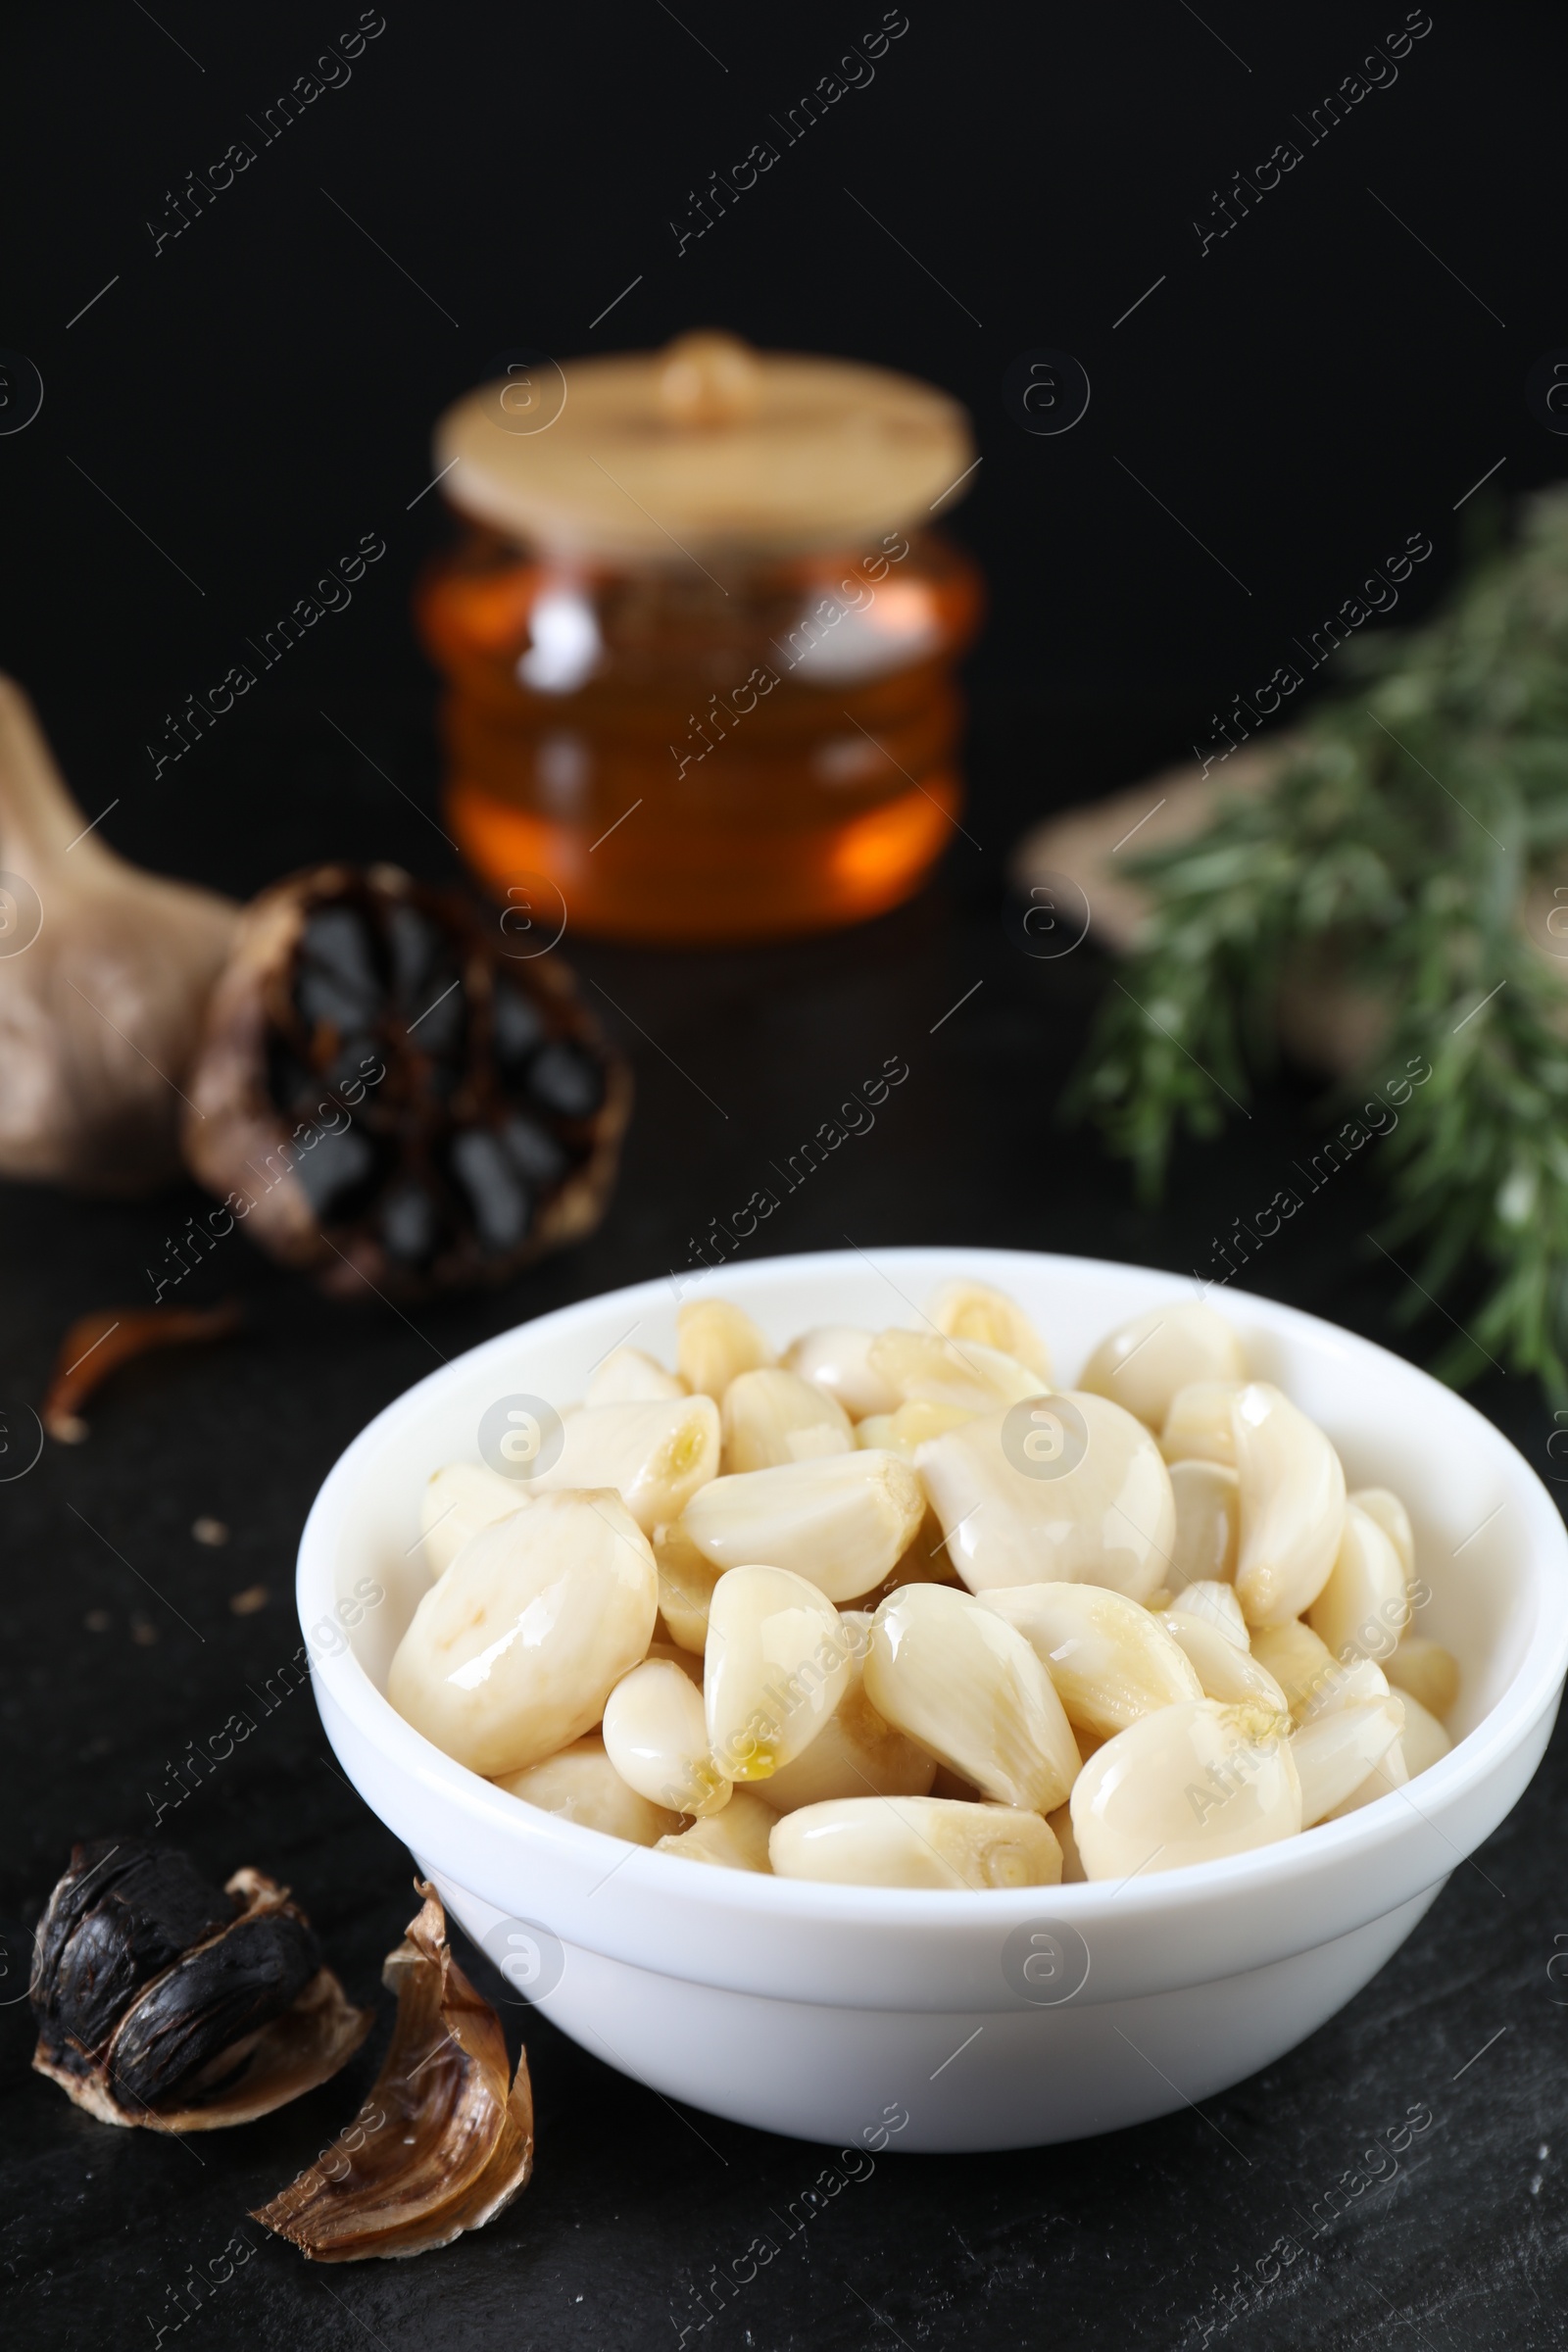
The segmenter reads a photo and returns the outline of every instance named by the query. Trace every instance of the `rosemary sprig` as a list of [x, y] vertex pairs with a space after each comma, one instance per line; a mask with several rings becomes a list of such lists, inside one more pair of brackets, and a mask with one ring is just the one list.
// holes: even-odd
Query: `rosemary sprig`
[[1417, 1281], [1440, 1297], [1457, 1278], [1482, 1278], [1482, 1301], [1437, 1369], [1460, 1383], [1492, 1360], [1536, 1373], [1568, 1397], [1568, 491], [1550, 491], [1531, 503], [1517, 546], [1481, 565], [1427, 626], [1348, 646], [1336, 660], [1349, 690], [1318, 708], [1286, 747], [1270, 791], [1225, 800], [1200, 837], [1139, 860], [1134, 869], [1154, 897], [1149, 929], [1106, 1000], [1070, 1105], [1091, 1113], [1134, 1167], [1145, 1198], [1156, 1196], [1178, 1132], [1211, 1138], [1277, 1057], [1281, 1004], [1335, 987], [1368, 1004], [1377, 1047], [1358, 1077], [1418, 1055], [1433, 1068], [1379, 1156], [1392, 1192], [1388, 1242], [1422, 1244]]

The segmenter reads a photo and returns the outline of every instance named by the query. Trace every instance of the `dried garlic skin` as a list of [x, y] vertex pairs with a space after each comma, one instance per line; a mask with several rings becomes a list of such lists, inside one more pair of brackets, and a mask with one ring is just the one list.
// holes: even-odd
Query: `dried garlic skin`
[[682, 1532], [715, 1564], [727, 1568], [762, 1562], [791, 1570], [815, 1584], [831, 1601], [854, 1601], [881, 1582], [911, 1544], [924, 1517], [925, 1497], [915, 1470], [891, 1452], [859, 1450], [714, 1479], [697, 1494], [681, 1515]]
[[700, 1657], [706, 1648], [711, 1593], [723, 1570], [702, 1553], [678, 1523], [656, 1527], [652, 1538], [658, 1573], [660, 1614], [674, 1643]]
[[941, 1334], [963, 1343], [975, 1343], [1012, 1357], [1049, 1385], [1052, 1373], [1052, 1360], [1046, 1344], [1022, 1308], [1008, 1295], [983, 1284], [960, 1278], [942, 1283], [927, 1301], [926, 1316]]
[[39, 1924], [30, 1994], [39, 2033], [33, 2067], [63, 2086], [74, 2102], [105, 2123], [184, 2132], [222, 2128], [270, 2112], [337, 2072], [368, 2033], [373, 2017], [348, 2005], [306, 1917], [283, 1887], [252, 1869], [237, 1871], [221, 1890], [205, 1879], [186, 1854], [142, 1838], [78, 1843]]
[[1383, 1666], [1389, 1681], [1405, 1694], [1418, 1700], [1425, 1711], [1440, 1719], [1445, 1718], [1458, 1698], [1459, 1667], [1451, 1652], [1431, 1638], [1406, 1633]]
[[1237, 1461], [1231, 1407], [1243, 1384], [1212, 1380], [1188, 1383], [1172, 1398], [1159, 1438], [1161, 1452], [1168, 1463], [1184, 1460], [1206, 1460], [1234, 1469]]
[[1058, 1475], [1028, 1475], [1016, 1463], [1007, 1410], [981, 1416], [922, 1446], [917, 1462], [929, 1498], [942, 1521], [955, 1565], [972, 1592], [1035, 1582], [1080, 1582], [1105, 1586], [1143, 1602], [1160, 1586], [1169, 1558], [1175, 1531], [1175, 1505], [1168, 1470], [1152, 1435], [1123, 1408], [1089, 1393], [1068, 1393], [1046, 1402], [1066, 1407], [1083, 1426], [1086, 1446], [1074, 1466]]
[[976, 1341], [946, 1339], [933, 1334], [894, 1328], [879, 1334], [869, 1352], [869, 1363], [903, 1402], [924, 1402], [980, 1415], [1047, 1392], [1048, 1380], [1013, 1357]]
[[650, 1354], [626, 1345], [612, 1349], [592, 1372], [586, 1385], [583, 1401], [587, 1407], [615, 1403], [655, 1402], [676, 1398], [687, 1394], [686, 1383], [678, 1373], [670, 1373]]
[[1164, 1614], [1162, 1621], [1171, 1639], [1181, 1647], [1197, 1677], [1202, 1696], [1233, 1705], [1256, 1705], [1275, 1711], [1285, 1726], [1290, 1722], [1289, 1705], [1281, 1687], [1246, 1646], [1240, 1646], [1208, 1617], [1193, 1616], [1178, 1608]]
[[865, 1693], [862, 1677], [873, 1615], [867, 1610], [840, 1612], [852, 1643], [845, 1686], [836, 1707], [801, 1754], [778, 1769], [765, 1784], [765, 1801], [775, 1814], [844, 1797], [870, 1795], [924, 1795], [930, 1791], [937, 1770], [935, 1759], [880, 1717]]
[[646, 1536], [660, 1525], [678, 1520], [689, 1499], [718, 1473], [720, 1445], [718, 1411], [709, 1396], [697, 1395], [659, 1401], [585, 1406], [564, 1417], [563, 1450], [551, 1467], [529, 1480], [533, 1494], [613, 1488]]
[[690, 1828], [658, 1840], [658, 1850], [684, 1860], [713, 1866], [737, 1868], [762, 1874], [770, 1874], [769, 1839], [776, 1816], [760, 1797], [743, 1788], [736, 1790], [729, 1804], [722, 1811], [694, 1822]]
[[1354, 1793], [1401, 1735], [1405, 1715], [1401, 1701], [1392, 1696], [1334, 1707], [1301, 1724], [1291, 1737], [1290, 1744], [1300, 1782], [1303, 1829], [1316, 1825]]
[[1238, 1552], [1239, 1480], [1234, 1468], [1209, 1460], [1185, 1456], [1168, 1463], [1176, 1514], [1176, 1530], [1165, 1582], [1176, 1594], [1196, 1581], [1234, 1582]]
[[554, 1755], [495, 1781], [496, 1787], [543, 1811], [639, 1845], [651, 1846], [679, 1827], [679, 1815], [637, 1794], [611, 1763], [603, 1739], [596, 1732], [573, 1741]]
[[781, 1817], [772, 1828], [769, 1849], [775, 1876], [855, 1885], [980, 1890], [1059, 1884], [1062, 1852], [1047, 1821], [1037, 1812], [995, 1804], [975, 1805], [928, 1796], [852, 1798], [804, 1807]]
[[1398, 1496], [1388, 1489], [1372, 1488], [1359, 1491], [1348, 1496], [1348, 1501], [1359, 1508], [1374, 1520], [1390, 1540], [1399, 1559], [1408, 1584], [1414, 1580], [1415, 1544], [1413, 1531], [1407, 1510]]
[[740, 1473], [778, 1466], [785, 1463], [849, 1452], [855, 1449], [854, 1428], [847, 1413], [827, 1394], [787, 1369], [763, 1367], [738, 1374], [725, 1391], [721, 1413], [723, 1472]]
[[421, 1504], [420, 1519], [423, 1556], [433, 1581], [440, 1577], [471, 1536], [523, 1508], [530, 1499], [526, 1485], [507, 1479], [482, 1464], [451, 1463], [433, 1473], [427, 1483]]
[[417, 1608], [392, 1661], [386, 1692], [394, 1708], [444, 1752], [488, 1779], [498, 1779], [550, 1756], [598, 1724], [612, 1688], [648, 1651], [658, 1608], [658, 1580], [652, 1547], [616, 1493], [538, 1494], [528, 1508], [475, 1536]]
[[677, 1317], [677, 1369], [691, 1391], [720, 1402], [730, 1382], [742, 1371], [773, 1365], [777, 1360], [773, 1348], [752, 1318], [731, 1302], [716, 1298], [704, 1298], [682, 1304]]
[[784, 1568], [751, 1563], [728, 1570], [713, 1590], [705, 1658], [704, 1694], [709, 1750], [719, 1771], [729, 1780], [759, 1784], [802, 1752], [831, 1714], [848, 1685], [852, 1633], [817, 1586]]
[[1083, 1769], [1072, 1790], [1070, 1817], [1089, 1880], [1122, 1879], [1174, 1869], [1269, 1844], [1297, 1834], [1301, 1826], [1301, 1788], [1295, 1759], [1274, 1711], [1198, 1699], [1151, 1714], [1104, 1743]]
[[1050, 1678], [1073, 1730], [1107, 1739], [1158, 1708], [1202, 1695], [1200, 1678], [1162, 1616], [1156, 1616], [1120, 1593], [1099, 1586], [1057, 1582], [987, 1590], [980, 1599], [1027, 1640]]
[[1404, 1567], [1393, 1542], [1376, 1520], [1352, 1502], [1345, 1510], [1342, 1537], [1327, 1580], [1305, 1613], [1309, 1625], [1338, 1656], [1391, 1658], [1412, 1615]]
[[793, 1342], [782, 1359], [784, 1366], [834, 1397], [853, 1421], [893, 1412], [901, 1400], [898, 1393], [870, 1365], [869, 1354], [877, 1334], [855, 1327], [825, 1326], [809, 1330]]
[[495, 2010], [478, 1995], [451, 1955], [442, 1907], [432, 1886], [416, 1881], [424, 1905], [383, 1966], [383, 1981], [399, 2001], [393, 2038], [371, 2092], [331, 2150], [251, 2216], [318, 2262], [412, 2256], [441, 2246], [494, 2219], [524, 2187], [533, 2166], [533, 2109], [525, 2050], [510, 2082], [505, 2038]]
[[732, 1783], [716, 1769], [709, 1752], [704, 1695], [678, 1663], [649, 1657], [618, 1682], [606, 1702], [602, 1730], [604, 1748], [617, 1774], [642, 1797], [676, 1814], [702, 1817], [718, 1812], [731, 1800]]
[[1205, 1302], [1177, 1300], [1157, 1307], [1120, 1326], [1098, 1345], [1084, 1368], [1077, 1386], [1121, 1405], [1157, 1434], [1163, 1430], [1176, 1394], [1192, 1384], [1213, 1382], [1241, 1384], [1248, 1379], [1248, 1367], [1239, 1339], [1230, 1324]]
[[1045, 1814], [1065, 1800], [1081, 1761], [1061, 1700], [1030, 1643], [1004, 1616], [960, 1590], [925, 1584], [907, 1587], [880, 1605], [873, 1619], [863, 1672], [864, 1693], [881, 1717], [948, 1767], [971, 1781], [994, 1802]]
[[1273, 1385], [1257, 1381], [1238, 1392], [1231, 1409], [1239, 1485], [1239, 1553], [1235, 1585], [1247, 1621], [1254, 1627], [1278, 1624], [1306, 1613], [1330, 1579], [1346, 1523], [1345, 1477], [1338, 1455], [1325, 1434]]

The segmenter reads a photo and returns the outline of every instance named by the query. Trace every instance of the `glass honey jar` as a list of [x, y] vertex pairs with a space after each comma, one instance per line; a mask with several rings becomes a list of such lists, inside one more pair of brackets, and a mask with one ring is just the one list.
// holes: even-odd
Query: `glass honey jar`
[[956, 759], [962, 715], [954, 667], [978, 626], [982, 586], [974, 564], [928, 523], [974, 463], [965, 413], [939, 391], [880, 369], [813, 357], [756, 353], [728, 336], [698, 333], [656, 353], [517, 368], [461, 401], [439, 421], [434, 458], [462, 535], [422, 577], [416, 604], [423, 641], [445, 674], [446, 820], [475, 872], [498, 898], [524, 904], [541, 876], [574, 928], [657, 945], [735, 941], [856, 922], [910, 896], [949, 842], [962, 802]]

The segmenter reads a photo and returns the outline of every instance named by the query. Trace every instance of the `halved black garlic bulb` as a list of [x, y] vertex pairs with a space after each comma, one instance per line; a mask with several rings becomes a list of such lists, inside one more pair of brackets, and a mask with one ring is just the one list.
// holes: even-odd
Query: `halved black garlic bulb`
[[368, 2034], [374, 2012], [350, 2006], [334, 1974], [323, 1965], [316, 1935], [286, 1888], [247, 1867], [218, 1889], [183, 1852], [142, 1839], [78, 1843], [48, 1904], [37, 1935], [31, 2000], [40, 2033], [33, 2067], [62, 2085], [76, 2104], [106, 2123], [185, 2132], [240, 2124], [271, 2111], [334, 2075]]
[[528, 1262], [586, 1235], [607, 1206], [630, 1105], [630, 1073], [607, 1046], [567, 968], [550, 954], [511, 960], [463, 897], [417, 884], [394, 866], [314, 868], [262, 894], [245, 911], [230, 959], [214, 993], [190, 1080], [183, 1145], [188, 1165], [263, 1248], [286, 1263], [318, 1269], [323, 1289], [346, 1296], [373, 1287], [401, 1298], [505, 1279]]

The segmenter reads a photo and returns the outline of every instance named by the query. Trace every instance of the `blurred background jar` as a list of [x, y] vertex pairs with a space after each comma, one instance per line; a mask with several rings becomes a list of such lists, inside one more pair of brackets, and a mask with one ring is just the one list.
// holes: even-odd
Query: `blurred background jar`
[[463, 533], [420, 582], [417, 612], [425, 645], [445, 673], [446, 820], [484, 885], [549, 931], [559, 890], [573, 927], [620, 939], [671, 945], [774, 936], [859, 921], [910, 896], [947, 845], [961, 803], [956, 755], [962, 713], [953, 668], [977, 628], [982, 591], [975, 564], [928, 524], [975, 463], [964, 411], [933, 388], [878, 368], [813, 357], [758, 353], [727, 335], [702, 332], [656, 353], [521, 365], [457, 403], [437, 425], [434, 460]]

